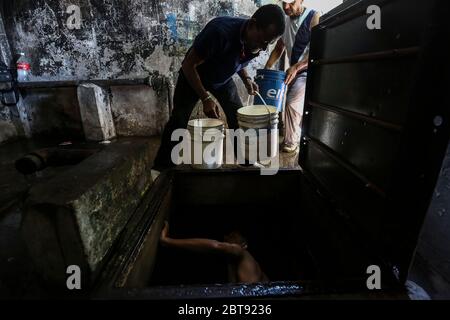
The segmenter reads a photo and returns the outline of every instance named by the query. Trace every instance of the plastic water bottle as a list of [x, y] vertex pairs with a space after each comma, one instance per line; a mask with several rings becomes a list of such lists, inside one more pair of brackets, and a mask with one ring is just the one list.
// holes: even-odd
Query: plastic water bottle
[[29, 79], [30, 70], [31, 70], [30, 64], [24, 53], [20, 53], [20, 57], [17, 62], [17, 81], [20, 82], [28, 81]]

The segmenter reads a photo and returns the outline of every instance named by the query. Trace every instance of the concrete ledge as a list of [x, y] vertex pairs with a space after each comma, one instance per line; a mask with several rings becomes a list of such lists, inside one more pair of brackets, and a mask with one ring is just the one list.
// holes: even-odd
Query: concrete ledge
[[59, 286], [65, 286], [67, 277], [66, 268], [70, 265], [77, 265], [81, 267], [85, 285], [92, 281], [101, 267], [102, 261], [109, 251], [139, 204], [142, 196], [151, 184], [150, 170], [156, 148], [154, 140], [142, 138], [131, 138], [117, 141], [67, 171], [45, 183], [36, 186], [31, 189], [27, 202], [22, 227], [23, 235], [36, 266], [45, 279]]

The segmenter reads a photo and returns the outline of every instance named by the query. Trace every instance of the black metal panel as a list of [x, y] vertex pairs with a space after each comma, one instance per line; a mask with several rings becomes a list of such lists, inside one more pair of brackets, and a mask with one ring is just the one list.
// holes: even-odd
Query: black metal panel
[[397, 125], [403, 125], [406, 119], [414, 69], [417, 60], [416, 56], [403, 59], [372, 61], [367, 61], [356, 63], [343, 63], [314, 66], [314, 77], [312, 77], [314, 90], [308, 98], [313, 102], [334, 106], [348, 111], [355, 112]]
[[[357, 5], [345, 11], [328, 18], [321, 23], [321, 30], [316, 30], [312, 37], [319, 42], [326, 45], [316, 51], [312, 51], [315, 60], [355, 55], [370, 52], [384, 51], [396, 48], [406, 48], [415, 46], [419, 44], [423, 35], [424, 28], [431, 16], [431, 12], [434, 5], [434, 1], [388, 0], [375, 0], [371, 1], [362, 1]], [[369, 30], [367, 27], [367, 21], [370, 15], [366, 14], [369, 5], [379, 5], [381, 8], [381, 14], [382, 30]]]
[[[357, 5], [343, 10], [337, 9], [313, 30], [303, 126], [302, 146], [299, 159], [300, 165], [325, 194], [333, 201], [360, 238], [356, 240], [365, 243], [396, 271], [401, 280], [405, 279], [419, 233], [436, 181], [448, 142], [450, 131], [450, 114], [448, 91], [450, 72], [448, 54], [442, 47], [442, 40], [450, 37], [450, 31], [445, 20], [450, 14], [449, 3], [445, 1], [398, 1], [360, 1]], [[380, 4], [382, 8], [382, 29], [370, 31], [366, 26], [365, 8], [373, 4]]]
[[367, 236], [371, 239], [379, 239], [381, 230], [382, 220], [381, 213], [385, 211], [383, 195], [373, 189], [355, 175], [352, 174], [315, 142], [311, 141], [303, 146], [302, 155], [306, 164], [304, 168], [310, 174], [319, 182], [323, 189], [324, 194], [332, 198], [337, 208], [342, 214], [346, 218], [355, 222], [360, 229], [358, 233], [368, 232]]
[[376, 186], [384, 192], [388, 188], [391, 175], [391, 165], [395, 159], [397, 149], [400, 142], [400, 132], [393, 130], [386, 130], [385, 128], [341, 114], [335, 111], [329, 110], [317, 106], [312, 108], [307, 117], [311, 117], [309, 132], [310, 137], [316, 139], [341, 157], [360, 172], [360, 174], [366, 178], [367, 182]]

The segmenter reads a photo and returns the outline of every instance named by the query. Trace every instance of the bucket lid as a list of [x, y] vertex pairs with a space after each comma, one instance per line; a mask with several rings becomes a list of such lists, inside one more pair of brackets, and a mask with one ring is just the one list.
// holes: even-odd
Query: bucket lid
[[268, 113], [272, 114], [277, 112], [276, 108], [272, 106], [259, 105], [256, 105], [252, 106], [244, 107], [238, 110], [238, 115], [247, 116], [262, 116], [270, 114]]
[[188, 127], [197, 128], [195, 127], [202, 128], [216, 128], [224, 126], [224, 122], [220, 120], [216, 119], [209, 118], [206, 118], [202, 119], [198, 119], [192, 120], [188, 122]]

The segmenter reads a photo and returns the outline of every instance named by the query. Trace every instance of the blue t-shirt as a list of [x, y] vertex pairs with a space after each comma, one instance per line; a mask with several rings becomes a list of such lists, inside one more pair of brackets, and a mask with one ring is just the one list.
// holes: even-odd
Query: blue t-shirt
[[241, 38], [247, 19], [231, 17], [219, 17], [210, 21], [198, 35], [193, 43], [193, 47], [198, 55], [205, 60], [203, 64], [199, 65], [197, 69], [203, 84], [208, 89], [218, 89], [229, 81], [233, 75], [247, 66], [250, 61], [260, 54], [243, 53], [243, 43]]

